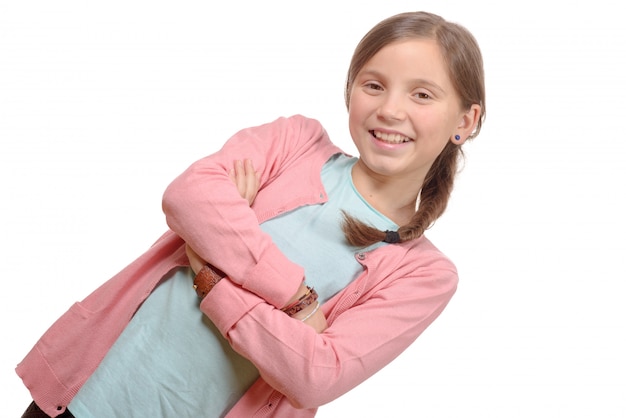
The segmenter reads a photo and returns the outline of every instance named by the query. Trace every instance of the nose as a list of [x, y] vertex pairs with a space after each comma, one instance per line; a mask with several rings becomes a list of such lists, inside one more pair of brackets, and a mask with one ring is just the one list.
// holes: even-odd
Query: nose
[[402, 98], [398, 95], [389, 93], [384, 96], [382, 101], [379, 106], [377, 112], [378, 117], [385, 120], [402, 120], [406, 117], [406, 112], [404, 107]]

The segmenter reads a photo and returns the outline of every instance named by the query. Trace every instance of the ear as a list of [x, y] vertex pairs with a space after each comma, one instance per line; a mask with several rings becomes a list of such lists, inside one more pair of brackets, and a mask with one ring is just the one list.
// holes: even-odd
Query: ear
[[[455, 144], [459, 145], [463, 144], [472, 133], [475, 129], [477, 125], [480, 118], [481, 112], [481, 107], [477, 104], [473, 104], [469, 109], [461, 114], [459, 122], [456, 129], [451, 138], [451, 141]], [[461, 139], [456, 140], [454, 135], [458, 135]]]

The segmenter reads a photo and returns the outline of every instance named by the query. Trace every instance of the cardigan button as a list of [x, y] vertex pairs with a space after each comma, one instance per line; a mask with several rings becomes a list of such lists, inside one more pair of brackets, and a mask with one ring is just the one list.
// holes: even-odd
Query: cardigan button
[[360, 260], [364, 260], [366, 258], [366, 254], [362, 252], [361, 252], [357, 254], [357, 258]]

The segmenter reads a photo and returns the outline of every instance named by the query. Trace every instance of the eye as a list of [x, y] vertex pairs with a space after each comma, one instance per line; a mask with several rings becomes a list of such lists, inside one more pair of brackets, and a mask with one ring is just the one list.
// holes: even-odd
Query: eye
[[423, 92], [417, 92], [416, 94], [415, 92], [415, 97], [422, 100], [427, 100], [431, 99], [431, 98], [430, 94]]
[[363, 86], [364, 88], [370, 90], [375, 90], [379, 91], [384, 89], [383, 88], [379, 83], [373, 82], [367, 82], [363, 84]]

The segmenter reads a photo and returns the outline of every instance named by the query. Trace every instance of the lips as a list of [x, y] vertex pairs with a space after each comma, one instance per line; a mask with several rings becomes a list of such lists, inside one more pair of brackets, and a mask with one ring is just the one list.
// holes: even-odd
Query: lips
[[406, 143], [411, 141], [411, 138], [405, 136], [397, 133], [389, 133], [373, 130], [369, 133], [379, 140], [387, 143], [394, 144]]

